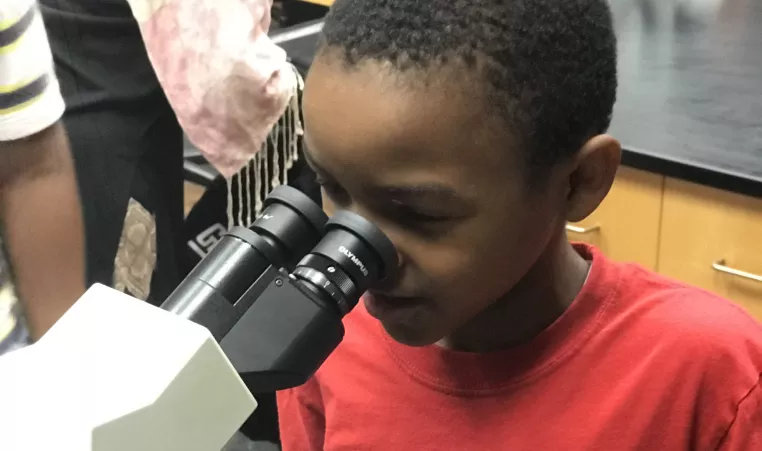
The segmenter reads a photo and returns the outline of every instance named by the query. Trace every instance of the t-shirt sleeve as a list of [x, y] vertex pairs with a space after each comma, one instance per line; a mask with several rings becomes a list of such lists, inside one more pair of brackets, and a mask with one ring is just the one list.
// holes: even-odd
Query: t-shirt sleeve
[[58, 121], [63, 114], [65, 106], [55, 74], [53, 60], [42, 17], [35, 0], [1, 0], [0, 5], [0, 141], [16, 140], [33, 135], [49, 127]]
[[278, 392], [277, 397], [281, 446], [283, 451], [322, 451], [325, 437], [325, 419], [322, 398], [319, 385], [316, 379], [312, 379], [298, 388]]
[[726, 435], [718, 448], [718, 451], [739, 451], [762, 450], [762, 381], [760, 381], [741, 402], [738, 409], [737, 414]]

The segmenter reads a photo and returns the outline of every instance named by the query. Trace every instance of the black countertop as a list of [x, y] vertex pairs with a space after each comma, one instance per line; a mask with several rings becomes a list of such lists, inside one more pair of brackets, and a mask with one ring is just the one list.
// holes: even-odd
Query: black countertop
[[[623, 161], [626, 165], [731, 191], [762, 197], [762, 0], [611, 0], [619, 42], [619, 91], [611, 131], [625, 146]], [[295, 27], [274, 38], [287, 51], [294, 64], [306, 71], [311, 63], [320, 27], [318, 22]]]

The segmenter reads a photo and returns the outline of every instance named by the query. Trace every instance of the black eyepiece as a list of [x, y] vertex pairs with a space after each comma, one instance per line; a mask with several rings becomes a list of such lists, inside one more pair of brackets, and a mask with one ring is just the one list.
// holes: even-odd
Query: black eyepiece
[[289, 207], [300, 214], [316, 230], [322, 235], [326, 223], [328, 218], [320, 206], [299, 190], [287, 185], [280, 185], [272, 190], [264, 201], [263, 210], [273, 204], [279, 203]]
[[303, 193], [289, 186], [279, 186], [265, 199], [263, 211], [250, 228], [236, 227], [223, 236], [211, 251], [191, 272], [162, 305], [165, 309], [209, 327], [215, 336], [226, 333], [231, 324], [227, 319], [211, 328], [212, 319], [221, 316], [220, 312], [227, 307], [219, 305], [224, 303], [231, 308], [262, 274], [271, 266], [291, 269], [321, 239], [328, 218], [319, 206]]
[[379, 260], [380, 264], [380, 272], [377, 276], [377, 280], [382, 280], [391, 277], [396, 269], [398, 264], [397, 252], [393, 244], [383, 232], [373, 224], [365, 219], [361, 216], [346, 210], [343, 210], [336, 213], [326, 224], [326, 228], [327, 234], [333, 231], [343, 230], [352, 234], [364, 242], [368, 249], [374, 253]]
[[323, 236], [325, 224], [328, 218], [321, 208], [308, 197], [296, 189], [288, 186], [277, 186], [265, 200], [262, 212], [250, 228], [254, 232], [267, 241], [268, 245], [272, 247], [270, 257], [273, 263], [289, 266], [294, 264]]
[[360, 216], [347, 211], [340, 211], [326, 223], [326, 234], [313, 250], [299, 263], [293, 273], [295, 277], [309, 284], [315, 289], [329, 295], [338, 306], [343, 315], [348, 313], [357, 303], [362, 294], [372, 285], [379, 281], [392, 276], [397, 266], [397, 253], [391, 241], [374, 225]]

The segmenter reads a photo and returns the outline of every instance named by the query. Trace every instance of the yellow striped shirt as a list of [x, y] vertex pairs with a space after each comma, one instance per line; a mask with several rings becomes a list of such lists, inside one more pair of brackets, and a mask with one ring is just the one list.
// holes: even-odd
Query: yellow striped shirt
[[57, 122], [63, 114], [64, 104], [54, 72], [53, 60], [42, 18], [35, 0], [0, 0], [0, 141], [13, 140], [29, 136], [41, 131]]

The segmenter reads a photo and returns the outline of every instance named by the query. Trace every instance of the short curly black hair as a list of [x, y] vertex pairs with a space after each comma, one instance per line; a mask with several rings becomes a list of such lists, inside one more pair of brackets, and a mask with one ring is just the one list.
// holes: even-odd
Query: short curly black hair
[[534, 167], [552, 165], [576, 153], [587, 140], [606, 131], [610, 123], [617, 88], [616, 59], [616, 42], [610, 8], [605, 0], [336, 0], [325, 19], [318, 52], [338, 49], [351, 66], [365, 60], [389, 62], [396, 70], [425, 69], [457, 58], [471, 68], [481, 67], [490, 111], [507, 120], [520, 141], [529, 151], [529, 161]]

